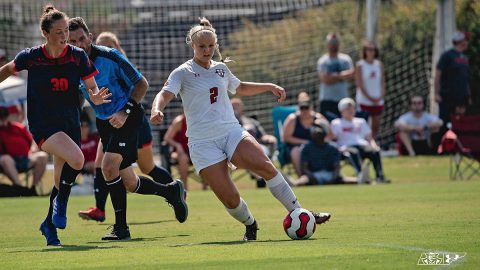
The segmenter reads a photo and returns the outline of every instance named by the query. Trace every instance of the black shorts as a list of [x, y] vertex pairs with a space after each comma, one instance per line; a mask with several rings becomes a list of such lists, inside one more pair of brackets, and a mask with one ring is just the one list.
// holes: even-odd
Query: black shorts
[[80, 147], [80, 140], [81, 136], [80, 127], [80, 122], [78, 117], [70, 119], [51, 119], [42, 121], [42, 125], [30, 125], [30, 131], [34, 140], [41, 150], [42, 144], [50, 137], [56, 133], [60, 132], [64, 132], [68, 136]]
[[143, 120], [143, 121], [139, 130], [138, 131], [138, 140], [137, 149], [141, 149], [152, 144], [153, 139], [152, 134], [151, 127], [150, 127], [148, 118], [144, 115]]
[[138, 156], [137, 154], [138, 132], [143, 120], [144, 114], [143, 108], [138, 107], [132, 111], [125, 123], [120, 129], [114, 128], [109, 122], [109, 120], [104, 120], [97, 118], [96, 121], [98, 131], [103, 144], [103, 152], [117, 153], [121, 155], [123, 159], [119, 169], [122, 170], [126, 168], [136, 161]]

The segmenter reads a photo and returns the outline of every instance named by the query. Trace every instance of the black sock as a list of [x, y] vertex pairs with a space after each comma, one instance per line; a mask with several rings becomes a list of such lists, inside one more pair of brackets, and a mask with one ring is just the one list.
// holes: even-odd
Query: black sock
[[102, 211], [105, 211], [105, 207], [107, 198], [109, 193], [109, 191], [104, 178], [101, 168], [96, 168], [95, 170], [94, 183], [94, 192], [96, 204], [96, 207]]
[[164, 197], [166, 197], [166, 195], [170, 193], [171, 188], [166, 187], [168, 186], [153, 181], [148, 178], [142, 176], [138, 176], [137, 189], [136, 187], [135, 193], [147, 195], [147, 194], [156, 195]]
[[53, 227], [54, 226], [52, 222], [53, 205], [53, 201], [57, 195], [58, 194], [58, 190], [54, 185], [50, 195], [50, 201], [48, 213], [46, 219], [48, 225]]
[[126, 190], [124, 186], [123, 182], [120, 176], [119, 176], [114, 179], [110, 181], [106, 182], [106, 184], [109, 190], [112, 203], [115, 213], [115, 224], [118, 226], [127, 226], [126, 218], [127, 202], [127, 197]]
[[165, 169], [161, 167], [155, 166], [154, 167], [151, 172], [148, 173], [148, 175], [152, 177], [155, 182], [163, 184], [167, 184], [171, 182], [173, 182], [173, 180], [170, 173]]
[[69, 197], [71, 189], [72, 186], [75, 181], [77, 176], [80, 172], [80, 170], [76, 170], [71, 167], [65, 162], [62, 169], [60, 177], [59, 189], [58, 194], [58, 198], [63, 201], [67, 201]]

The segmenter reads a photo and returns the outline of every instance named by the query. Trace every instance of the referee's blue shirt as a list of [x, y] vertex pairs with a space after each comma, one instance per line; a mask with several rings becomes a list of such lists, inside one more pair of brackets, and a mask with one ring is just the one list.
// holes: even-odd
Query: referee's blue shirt
[[116, 49], [98, 45], [92, 45], [90, 58], [100, 73], [94, 76], [99, 89], [106, 86], [113, 95], [109, 98], [112, 102], [99, 105], [94, 105], [89, 98], [86, 88], [83, 82], [80, 88], [87, 100], [91, 105], [95, 112], [97, 118], [105, 120], [112, 116], [115, 113], [123, 109], [124, 106], [130, 97], [136, 83], [142, 78], [142, 74]]

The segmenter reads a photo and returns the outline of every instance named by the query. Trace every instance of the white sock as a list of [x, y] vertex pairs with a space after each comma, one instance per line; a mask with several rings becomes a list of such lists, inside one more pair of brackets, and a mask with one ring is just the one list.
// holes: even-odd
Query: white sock
[[277, 171], [277, 175], [271, 179], [266, 181], [267, 186], [274, 197], [281, 202], [288, 211], [301, 207], [293, 191], [283, 177], [281, 173]]
[[227, 211], [231, 216], [245, 225], [252, 225], [254, 222], [254, 218], [250, 211], [249, 210], [247, 205], [244, 200], [240, 197], [240, 203], [237, 207], [233, 209], [225, 208]]

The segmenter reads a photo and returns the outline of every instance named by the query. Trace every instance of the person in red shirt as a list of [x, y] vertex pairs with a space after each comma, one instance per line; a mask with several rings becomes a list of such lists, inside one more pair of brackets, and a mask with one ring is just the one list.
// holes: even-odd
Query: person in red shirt
[[81, 136], [80, 147], [83, 154], [85, 158], [84, 166], [82, 172], [93, 175], [95, 174], [95, 161], [97, 149], [99, 141], [99, 137], [97, 133], [91, 133], [90, 124], [90, 119], [86, 113], [82, 113], [80, 120], [81, 124]]
[[32, 136], [25, 126], [21, 123], [10, 121], [8, 108], [0, 107], [0, 167], [3, 173], [11, 180], [14, 185], [23, 186], [19, 179], [19, 172], [23, 172], [27, 171], [31, 168], [33, 168], [33, 186], [37, 185], [41, 180], [46, 168], [48, 157], [47, 153], [38, 150], [38, 147], [33, 142]]
[[[172, 122], [164, 136], [164, 141], [168, 143], [173, 149], [171, 156], [173, 159], [177, 160], [178, 164], [178, 171], [180, 175], [180, 179], [184, 184], [186, 189], [188, 189], [187, 181], [189, 172], [190, 160], [188, 145], [188, 139], [186, 136], [186, 130], [187, 128], [185, 115], [183, 113], [177, 116]], [[201, 188], [206, 189], [207, 186], [204, 183]]]

